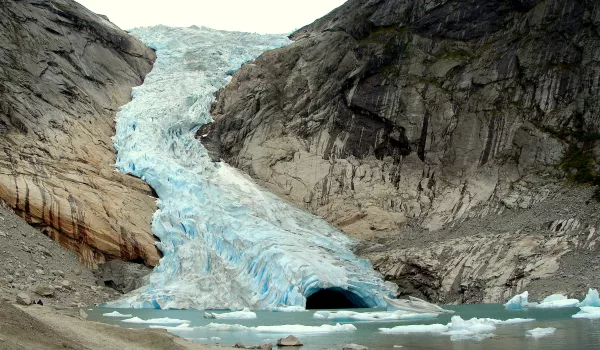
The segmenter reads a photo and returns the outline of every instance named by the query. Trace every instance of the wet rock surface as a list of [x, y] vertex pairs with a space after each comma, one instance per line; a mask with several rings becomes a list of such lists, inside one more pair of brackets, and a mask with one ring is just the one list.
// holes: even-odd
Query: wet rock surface
[[[130, 100], [131, 87], [141, 84], [156, 58], [154, 53], [140, 42], [111, 23], [71, 0], [25, 1], [0, 0], [0, 145], [0, 199], [27, 221], [74, 252], [90, 267], [115, 258], [155, 265], [160, 257], [150, 228], [151, 218], [156, 206], [151, 189], [139, 179], [119, 174], [113, 167], [115, 156], [111, 138], [114, 133], [114, 119], [118, 108]], [[24, 241], [23, 250], [36, 249]]]
[[[460, 0], [386, 0], [366, 1], [351, 0], [321, 19], [292, 34], [293, 44], [267, 53], [242, 67], [219, 93], [212, 112], [215, 122], [199, 131], [198, 137], [214, 157], [239, 167], [275, 193], [323, 217], [347, 233], [365, 240], [362, 254], [374, 260], [375, 266], [406, 293], [437, 301], [460, 302], [499, 301], [528, 284], [539, 285], [579, 259], [567, 257], [596, 251], [595, 244], [581, 250], [583, 236], [594, 235], [597, 222], [581, 216], [577, 211], [542, 213], [539, 208], [580, 208], [562, 199], [585, 194], [584, 203], [594, 192], [563, 187], [564, 179], [598, 170], [598, 148], [600, 129], [598, 89], [600, 85], [600, 6], [589, 0], [467, 2]], [[581, 225], [560, 235], [546, 224], [573, 219]], [[574, 153], [577, 165], [568, 172], [563, 170], [566, 156]], [[528, 221], [542, 216], [547, 221], [534, 228]], [[480, 233], [468, 225], [475, 222], [483, 226]], [[598, 206], [592, 200], [588, 212], [598, 212]], [[516, 226], [510, 218], [520, 215], [524, 218]]]

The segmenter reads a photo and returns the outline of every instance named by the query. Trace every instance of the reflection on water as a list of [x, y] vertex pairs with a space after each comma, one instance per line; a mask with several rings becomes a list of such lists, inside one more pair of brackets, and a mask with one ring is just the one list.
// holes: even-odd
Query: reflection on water
[[[342, 332], [319, 334], [285, 333], [260, 333], [255, 330], [239, 328], [225, 331], [203, 328], [171, 332], [199, 343], [212, 344], [233, 345], [238, 341], [250, 346], [266, 342], [275, 343], [278, 339], [289, 334], [295, 334], [304, 342], [305, 346], [297, 349], [326, 349], [350, 343], [355, 343], [367, 346], [371, 349], [391, 349], [395, 345], [401, 345], [404, 349], [458, 349], [462, 350], [481, 349], [488, 350], [503, 349], [600, 349], [600, 320], [572, 319], [571, 316], [577, 312], [579, 308], [569, 308], [548, 310], [536, 309], [520, 311], [508, 311], [498, 304], [492, 305], [463, 305], [446, 307], [453, 310], [465, 320], [475, 317], [485, 317], [505, 320], [511, 318], [535, 318], [535, 322], [498, 326], [493, 332], [495, 337], [479, 341], [466, 340], [451, 342], [449, 336], [434, 334], [381, 334], [378, 329], [382, 327], [389, 328], [400, 325], [418, 324], [449, 323], [451, 315], [440, 315], [437, 319], [417, 321], [365, 322], [351, 322], [357, 329], [352, 332]], [[202, 311], [190, 310], [175, 310], [121, 309], [117, 311], [145, 319], [170, 317], [168, 318], [190, 320], [190, 327], [204, 326], [210, 323], [237, 324], [248, 327], [292, 325], [318, 326], [337, 323], [313, 318], [314, 312], [281, 313], [257, 311], [257, 319], [247, 320], [214, 320], [204, 319]], [[119, 319], [101, 316], [116, 309], [96, 308], [88, 311], [89, 319], [131, 328], [146, 328], [149, 324], [138, 324], [124, 323]], [[553, 327], [557, 329], [553, 335], [537, 339], [525, 337], [525, 331], [539, 327]], [[374, 311], [379, 309], [354, 309], [359, 312]]]

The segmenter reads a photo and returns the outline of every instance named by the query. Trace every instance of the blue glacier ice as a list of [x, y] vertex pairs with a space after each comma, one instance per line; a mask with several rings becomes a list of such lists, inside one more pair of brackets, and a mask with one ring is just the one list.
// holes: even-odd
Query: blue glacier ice
[[578, 307], [585, 306], [596, 307], [600, 307], [600, 297], [597, 289], [595, 289], [589, 288], [585, 298], [577, 305]]
[[505, 309], [510, 310], [517, 310], [526, 309], [531, 306], [535, 306], [535, 303], [529, 303], [528, 300], [528, 295], [529, 297], [528, 291], [523, 292], [523, 293], [513, 296], [508, 302], [504, 304]]
[[153, 217], [152, 230], [160, 240], [157, 245], [164, 255], [149, 277], [148, 284], [109, 304], [113, 307], [154, 308], [237, 308], [270, 309], [280, 306], [305, 306], [307, 297], [321, 289], [336, 288], [366, 307], [385, 307], [384, 297], [394, 296], [397, 286], [381, 280], [368, 261], [359, 259], [352, 252], [354, 241], [322, 220], [283, 201], [259, 187], [250, 178], [224, 163], [212, 163], [204, 147], [193, 137], [200, 126], [212, 122], [209, 113], [214, 93], [232, 79], [230, 75], [244, 63], [252, 60], [266, 50], [288, 45], [289, 40], [283, 36], [220, 31], [196, 27], [178, 28], [159, 26], [132, 30], [132, 34], [157, 51], [157, 60], [152, 72], [147, 76], [143, 85], [132, 91], [133, 100], [122, 108], [117, 117], [116, 134], [113, 141], [118, 154], [116, 165], [119, 171], [139, 177], [152, 186], [158, 195], [158, 210]]

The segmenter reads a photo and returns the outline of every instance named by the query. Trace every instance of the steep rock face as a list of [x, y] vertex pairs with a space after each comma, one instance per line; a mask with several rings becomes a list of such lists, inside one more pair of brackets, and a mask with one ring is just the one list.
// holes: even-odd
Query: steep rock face
[[[565, 175], [558, 166], [570, 151], [577, 160], [580, 151], [586, 149], [585, 168], [593, 167], [598, 158], [600, 59], [600, 5], [590, 0], [465, 1], [461, 0], [351, 0], [333, 12], [293, 34], [294, 44], [266, 53], [237, 72], [229, 85], [221, 91], [213, 110], [214, 123], [198, 131], [198, 137], [213, 154], [242, 169], [276, 193], [322, 216], [348, 233], [368, 240], [397, 235], [409, 223], [432, 231], [467, 220], [512, 210], [534, 208], [556, 190]], [[481, 299], [500, 300], [507, 286], [502, 291]], [[390, 262], [380, 270], [392, 270], [398, 262]], [[535, 247], [543, 247], [544, 241], [535, 239]], [[470, 247], [465, 246], [462, 255], [469, 256]]]
[[142, 83], [144, 77], [150, 70], [155, 58], [154, 52], [104, 18], [92, 13], [72, 0], [30, 0], [22, 1], [0, 0], [0, 122], [0, 199], [25, 219], [76, 253], [89, 266], [114, 258], [143, 262], [148, 265], [155, 265], [160, 257], [150, 228], [151, 218], [156, 206], [151, 189], [139, 179], [119, 174], [113, 167], [115, 156], [111, 138], [114, 133], [114, 120], [117, 109], [130, 100], [131, 87]]

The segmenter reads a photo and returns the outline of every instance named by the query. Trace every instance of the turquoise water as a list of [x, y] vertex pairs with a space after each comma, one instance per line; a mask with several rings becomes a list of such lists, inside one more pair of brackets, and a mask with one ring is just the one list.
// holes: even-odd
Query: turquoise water
[[[578, 312], [579, 308], [571, 308], [543, 310], [506, 311], [499, 303], [486, 305], [462, 305], [445, 307], [454, 311], [465, 320], [475, 317], [482, 318], [486, 317], [504, 320], [512, 318], [533, 318], [537, 321], [510, 325], [499, 325], [493, 332], [495, 337], [479, 341], [469, 340], [451, 341], [449, 336], [438, 334], [381, 334], [378, 329], [383, 327], [391, 328], [399, 325], [449, 323], [451, 315], [440, 315], [437, 319], [421, 321], [358, 322], [339, 322], [353, 324], [358, 329], [352, 332], [320, 334], [294, 334], [304, 342], [305, 346], [297, 349], [326, 349], [350, 343], [355, 343], [367, 346], [371, 349], [391, 349], [396, 345], [401, 345], [405, 349], [576, 349], [600, 349], [600, 320], [572, 319], [572, 315]], [[105, 308], [95, 308], [87, 311], [90, 320], [113, 324], [128, 328], [147, 328], [147, 324], [122, 323], [120, 319], [101, 315], [114, 310], [144, 319], [158, 318], [189, 319], [192, 327], [204, 326], [210, 323], [237, 324], [250, 327], [261, 326], [300, 325], [317, 326], [339, 323], [313, 318], [314, 311], [294, 313], [279, 313], [263, 311], [256, 311], [257, 319], [245, 320], [223, 320], [205, 319], [203, 311], [189, 310], [119, 309]], [[266, 342], [276, 343], [277, 339], [295, 332], [273, 333], [258, 333], [254, 331], [218, 331], [201, 328], [172, 333], [199, 343], [233, 346], [238, 341], [250, 346]], [[536, 339], [524, 336], [526, 331], [539, 327], [553, 327], [557, 329], [553, 335]], [[382, 309], [354, 309], [359, 312], [379, 311]]]

